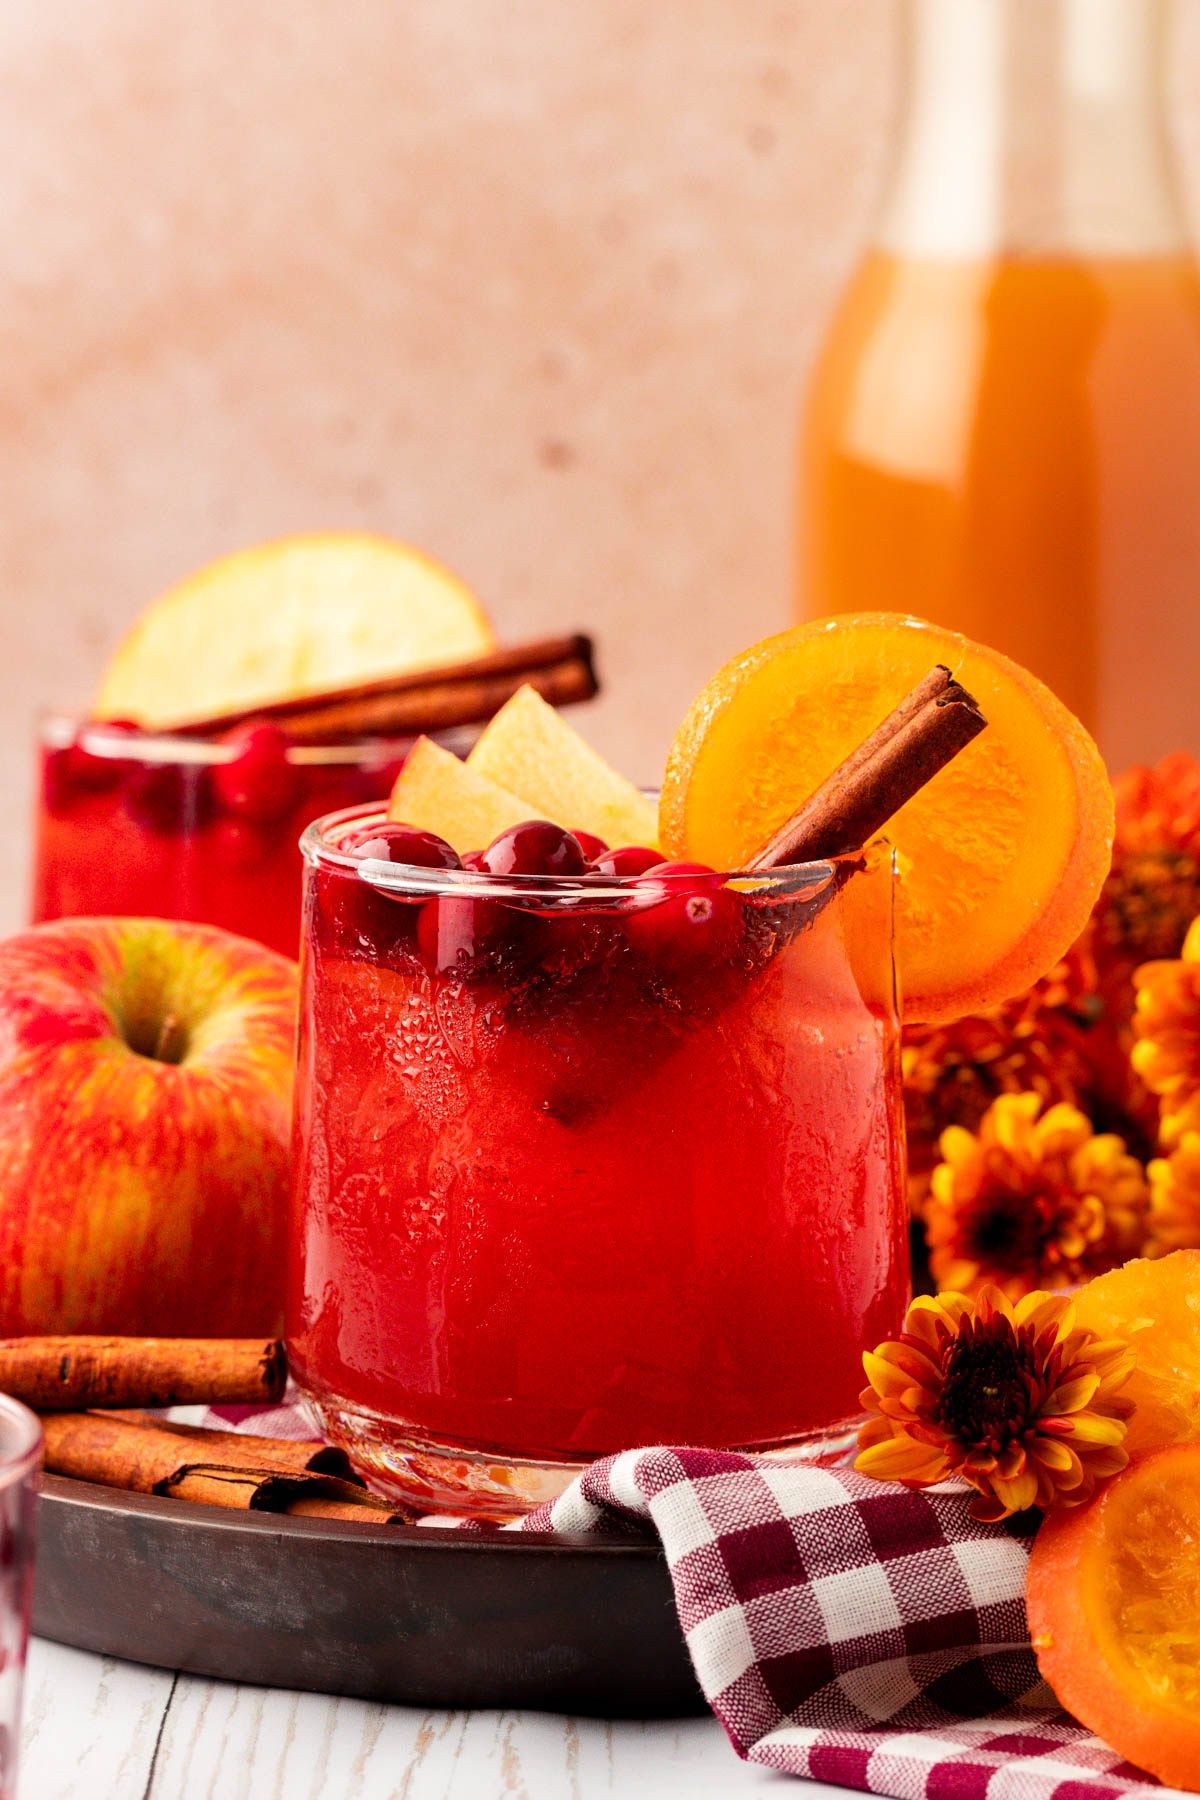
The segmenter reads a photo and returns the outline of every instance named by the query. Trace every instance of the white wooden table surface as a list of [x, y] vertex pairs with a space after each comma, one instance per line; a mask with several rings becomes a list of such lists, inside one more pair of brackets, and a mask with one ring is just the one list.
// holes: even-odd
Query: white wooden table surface
[[797, 1800], [848, 1800], [844, 1789], [778, 1777], [739, 1762], [715, 1719], [613, 1723], [529, 1712], [439, 1712], [219, 1682], [127, 1663], [35, 1639], [29, 1650], [18, 1800], [662, 1800], [795, 1794]]

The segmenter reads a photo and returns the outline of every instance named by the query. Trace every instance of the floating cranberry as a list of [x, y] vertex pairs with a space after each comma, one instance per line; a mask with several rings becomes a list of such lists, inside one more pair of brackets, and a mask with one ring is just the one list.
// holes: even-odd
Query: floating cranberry
[[213, 798], [208, 768], [198, 764], [144, 763], [133, 769], [126, 780], [124, 795], [126, 810], [137, 823], [157, 835], [187, 835], [200, 829], [211, 815]]
[[[418, 915], [426, 909], [419, 894], [392, 893], [355, 876], [322, 871], [318, 902], [327, 936], [332, 938], [341, 954], [392, 965], [412, 959], [416, 955]], [[456, 852], [438, 836], [403, 824], [387, 822], [365, 826], [345, 840], [345, 849], [357, 859], [382, 861], [391, 865], [446, 870], [460, 867]]]
[[458, 975], [467, 980], [479, 976], [506, 955], [515, 955], [525, 922], [517, 912], [497, 902], [465, 895], [441, 895], [424, 903], [417, 918], [417, 937], [422, 956], [430, 970], [443, 975]]
[[700, 958], [727, 958], [736, 946], [741, 925], [741, 909], [736, 895], [723, 885], [723, 879], [705, 865], [661, 862], [644, 873], [647, 886], [657, 877], [663, 878], [664, 898], [631, 911], [624, 921], [628, 942], [673, 971]]
[[485, 852], [481, 850], [474, 850], [464, 854], [462, 861], [462, 868], [469, 870], [479, 870]]
[[122, 737], [139, 735], [139, 728], [130, 722], [120, 721], [100, 726], [84, 726], [68, 746], [46, 753], [43, 771], [43, 798], [48, 810], [56, 814], [65, 812], [80, 794], [105, 792], [119, 786], [133, 765], [120, 753]]
[[90, 792], [107, 792], [118, 786], [130, 768], [129, 761], [118, 756], [98, 755], [78, 743], [63, 753], [68, 763], [73, 787]]
[[229, 874], [244, 874], [262, 863], [270, 847], [270, 841], [251, 821], [235, 818], [222, 818], [213, 827], [206, 852], [216, 867]]
[[269, 822], [285, 815], [299, 798], [303, 782], [301, 771], [289, 761], [289, 738], [276, 727], [260, 724], [241, 728], [226, 739], [236, 752], [231, 760], [214, 766], [213, 785], [219, 802], [227, 812], [257, 822]]
[[457, 869], [463, 866], [455, 850], [436, 834], [399, 823], [388, 822], [363, 828], [346, 842], [346, 849], [356, 857], [415, 867], [435, 869]]
[[48, 812], [57, 816], [65, 815], [87, 795], [107, 791], [120, 783], [126, 766], [120, 760], [93, 756], [76, 744], [46, 753], [43, 766], [42, 800]]
[[607, 853], [609, 847], [604, 839], [593, 833], [576, 829], [572, 834], [580, 846], [588, 862], [594, 863], [597, 858]]
[[440, 912], [439, 899], [435, 897], [424, 903], [417, 918], [417, 940], [421, 955], [431, 970], [437, 972], [441, 967], [439, 916]]
[[478, 867], [495, 876], [524, 875], [575, 877], [586, 872], [587, 860], [575, 835], [545, 820], [533, 820], [516, 825], [499, 834], [481, 855]]
[[353, 876], [334, 870], [320, 869], [316, 878], [316, 901], [320, 941], [326, 953], [389, 966], [410, 963], [416, 953], [416, 924], [418, 907], [405, 904]]
[[639, 876], [661, 865], [661, 852], [642, 846], [629, 846], [608, 850], [593, 861], [595, 872], [619, 878], [630, 878]]
[[45, 751], [42, 763], [41, 803], [46, 812], [54, 816], [61, 816], [69, 811], [74, 795], [74, 786], [71, 780], [70, 750], [66, 749]]

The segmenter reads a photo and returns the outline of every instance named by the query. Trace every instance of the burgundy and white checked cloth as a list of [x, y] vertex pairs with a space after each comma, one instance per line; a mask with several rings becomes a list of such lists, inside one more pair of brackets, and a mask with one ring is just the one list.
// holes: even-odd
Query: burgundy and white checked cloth
[[[1166, 1797], [1177, 1794], [1126, 1762], [1061, 1709], [1038, 1674], [1027, 1633], [1023, 1595], [1029, 1536], [971, 1520], [964, 1488], [951, 1483], [917, 1493], [841, 1470], [697, 1449], [655, 1448], [623, 1453], [594, 1464], [558, 1499], [509, 1528], [530, 1532], [654, 1531], [666, 1550], [680, 1619], [701, 1687], [740, 1756], [778, 1770], [906, 1800], [1116, 1800], [1123, 1796]], [[242, 1427], [285, 1437], [307, 1434], [298, 1408], [237, 1418]], [[206, 1421], [228, 1427], [230, 1408]]]

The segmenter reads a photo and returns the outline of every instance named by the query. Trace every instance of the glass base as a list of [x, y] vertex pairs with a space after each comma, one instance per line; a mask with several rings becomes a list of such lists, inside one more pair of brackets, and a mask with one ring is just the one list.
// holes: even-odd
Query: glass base
[[[496, 1523], [515, 1518], [560, 1495], [589, 1463], [580, 1461], [524, 1459], [421, 1437], [401, 1421], [346, 1405], [330, 1398], [304, 1395], [325, 1439], [345, 1450], [357, 1470], [375, 1491], [420, 1513], [448, 1513]], [[801, 1434], [783, 1444], [727, 1447], [766, 1457], [804, 1461], [818, 1467], [845, 1466], [854, 1454], [859, 1419], [848, 1419], [816, 1432]]]

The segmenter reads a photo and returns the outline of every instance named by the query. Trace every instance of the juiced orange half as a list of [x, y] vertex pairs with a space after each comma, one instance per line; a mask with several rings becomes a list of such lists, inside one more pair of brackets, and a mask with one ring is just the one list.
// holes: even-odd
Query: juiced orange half
[[796, 808], [935, 665], [944, 664], [979, 702], [988, 727], [893, 817], [886, 830], [898, 853], [896, 945], [905, 1020], [936, 1022], [979, 1010], [1022, 991], [1056, 962], [1085, 925], [1110, 863], [1114, 800], [1103, 764], [1089, 733], [1047, 687], [1011, 660], [964, 637], [903, 615], [877, 613], [823, 619], [762, 641], [725, 665], [693, 703], [670, 752], [660, 805], [660, 840], [667, 855], [731, 871], [742, 867]]
[[1124, 1757], [1169, 1784], [1200, 1792], [1200, 1444], [1177, 1444], [1134, 1460], [1084, 1507], [1058, 1509], [1045, 1519], [1033, 1544], [1027, 1580], [1027, 1619], [1039, 1666], [1062, 1705]]

